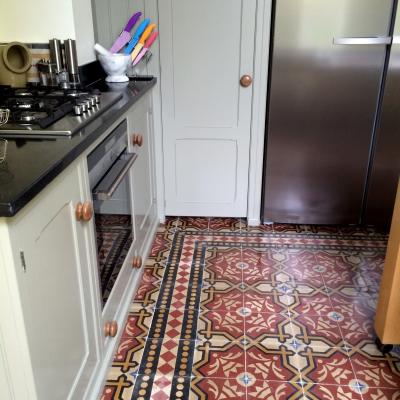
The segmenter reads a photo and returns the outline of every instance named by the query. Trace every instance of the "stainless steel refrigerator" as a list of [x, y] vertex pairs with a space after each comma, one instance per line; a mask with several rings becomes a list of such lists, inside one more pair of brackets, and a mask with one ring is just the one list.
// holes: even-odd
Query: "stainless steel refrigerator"
[[263, 221], [320, 224], [346, 224], [351, 223], [388, 224], [390, 220], [400, 169], [400, 13], [396, 22], [397, 0], [275, 0], [273, 6], [273, 22], [271, 36], [271, 48], [264, 179]]

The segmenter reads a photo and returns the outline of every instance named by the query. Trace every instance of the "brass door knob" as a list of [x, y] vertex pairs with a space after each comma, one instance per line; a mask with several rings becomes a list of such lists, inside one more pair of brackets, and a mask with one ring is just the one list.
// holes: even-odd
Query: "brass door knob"
[[135, 256], [132, 263], [133, 268], [139, 269], [140, 267], [141, 269], [142, 263], [142, 257], [140, 256]]
[[93, 207], [91, 202], [83, 202], [85, 203], [78, 202], [76, 206], [75, 212], [76, 218], [79, 221], [83, 221], [85, 222], [90, 221], [93, 215]]
[[243, 75], [240, 80], [240, 83], [242, 87], [249, 87], [252, 83], [252, 77], [249, 75]]
[[104, 324], [104, 336], [107, 337], [110, 335], [110, 331], [111, 323], [112, 322], [108, 321]]
[[132, 138], [132, 141], [133, 145], [136, 145], [140, 147], [143, 145], [143, 135], [139, 134], [134, 134]]
[[104, 326], [104, 333], [105, 337], [115, 337], [118, 331], [118, 323], [115, 321], [107, 321]]
[[110, 324], [109, 336], [111, 337], [115, 337], [117, 335], [118, 329], [118, 325], [117, 321], [112, 321]]

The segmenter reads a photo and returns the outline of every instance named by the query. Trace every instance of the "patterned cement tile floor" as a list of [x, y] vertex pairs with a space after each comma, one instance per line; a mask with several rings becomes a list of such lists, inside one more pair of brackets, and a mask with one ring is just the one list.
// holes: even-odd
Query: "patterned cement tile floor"
[[129, 316], [102, 395], [101, 400], [132, 399], [205, 399], [209, 400], [236, 399], [311, 399], [400, 399], [400, 356], [394, 352], [384, 356], [377, 349], [374, 343], [373, 319], [384, 260], [387, 235], [373, 230], [354, 227], [325, 227], [282, 225], [278, 224], [254, 228], [247, 227], [244, 220], [230, 219], [170, 218], [159, 229], [138, 290], [132, 302]]

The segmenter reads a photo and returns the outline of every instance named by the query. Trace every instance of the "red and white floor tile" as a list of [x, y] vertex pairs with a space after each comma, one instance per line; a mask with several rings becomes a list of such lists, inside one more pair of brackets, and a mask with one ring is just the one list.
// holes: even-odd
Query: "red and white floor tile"
[[244, 219], [220, 218], [168, 218], [166, 224], [159, 228], [137, 292], [132, 302], [130, 312], [102, 394], [101, 400], [150, 399], [158, 400], [175, 399], [207, 400], [246, 399], [348, 400], [353, 399], [400, 400], [400, 356], [394, 352], [383, 356], [374, 345], [373, 321], [386, 247], [387, 236], [370, 228], [291, 225], [277, 224], [258, 227], [247, 227]]

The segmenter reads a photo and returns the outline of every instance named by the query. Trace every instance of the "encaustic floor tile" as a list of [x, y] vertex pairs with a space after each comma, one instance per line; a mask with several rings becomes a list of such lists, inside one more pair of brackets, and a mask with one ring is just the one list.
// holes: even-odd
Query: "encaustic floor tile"
[[299, 351], [299, 366], [303, 381], [318, 383], [319, 384], [342, 385], [346, 385], [351, 381], [356, 379], [350, 360], [347, 354], [343, 349], [333, 348], [324, 348], [320, 347], [316, 348], [306, 347]]
[[213, 342], [207, 341], [199, 341], [196, 345], [194, 356], [193, 370], [192, 372], [194, 376], [205, 378], [217, 378], [236, 379], [245, 373], [245, 361], [244, 346], [240, 342], [220, 341]]
[[259, 228], [248, 227], [242, 219], [174, 217], [166, 219], [166, 224], [160, 227], [131, 307], [101, 396], [101, 400], [165, 400], [169, 399], [216, 400], [236, 399], [297, 400], [360, 400], [400, 400], [400, 356], [394, 353], [384, 356], [377, 349], [374, 343], [373, 321], [380, 276], [382, 272], [387, 236], [369, 229], [275, 224]]
[[315, 316], [306, 314], [292, 317], [291, 319], [293, 332], [294, 336], [299, 343], [312, 347], [342, 347], [344, 344], [341, 332], [336, 319], [329, 315], [325, 316]]
[[243, 339], [245, 330], [244, 325], [244, 317], [239, 311], [235, 312], [213, 311], [208, 311], [200, 313], [197, 325], [197, 337], [199, 340], [212, 341], [239, 341]]
[[363, 399], [361, 395], [358, 390], [350, 385], [337, 385], [315, 384], [310, 383], [304, 386], [304, 400], [318, 400], [322, 399], [331, 400], [361, 400]]

